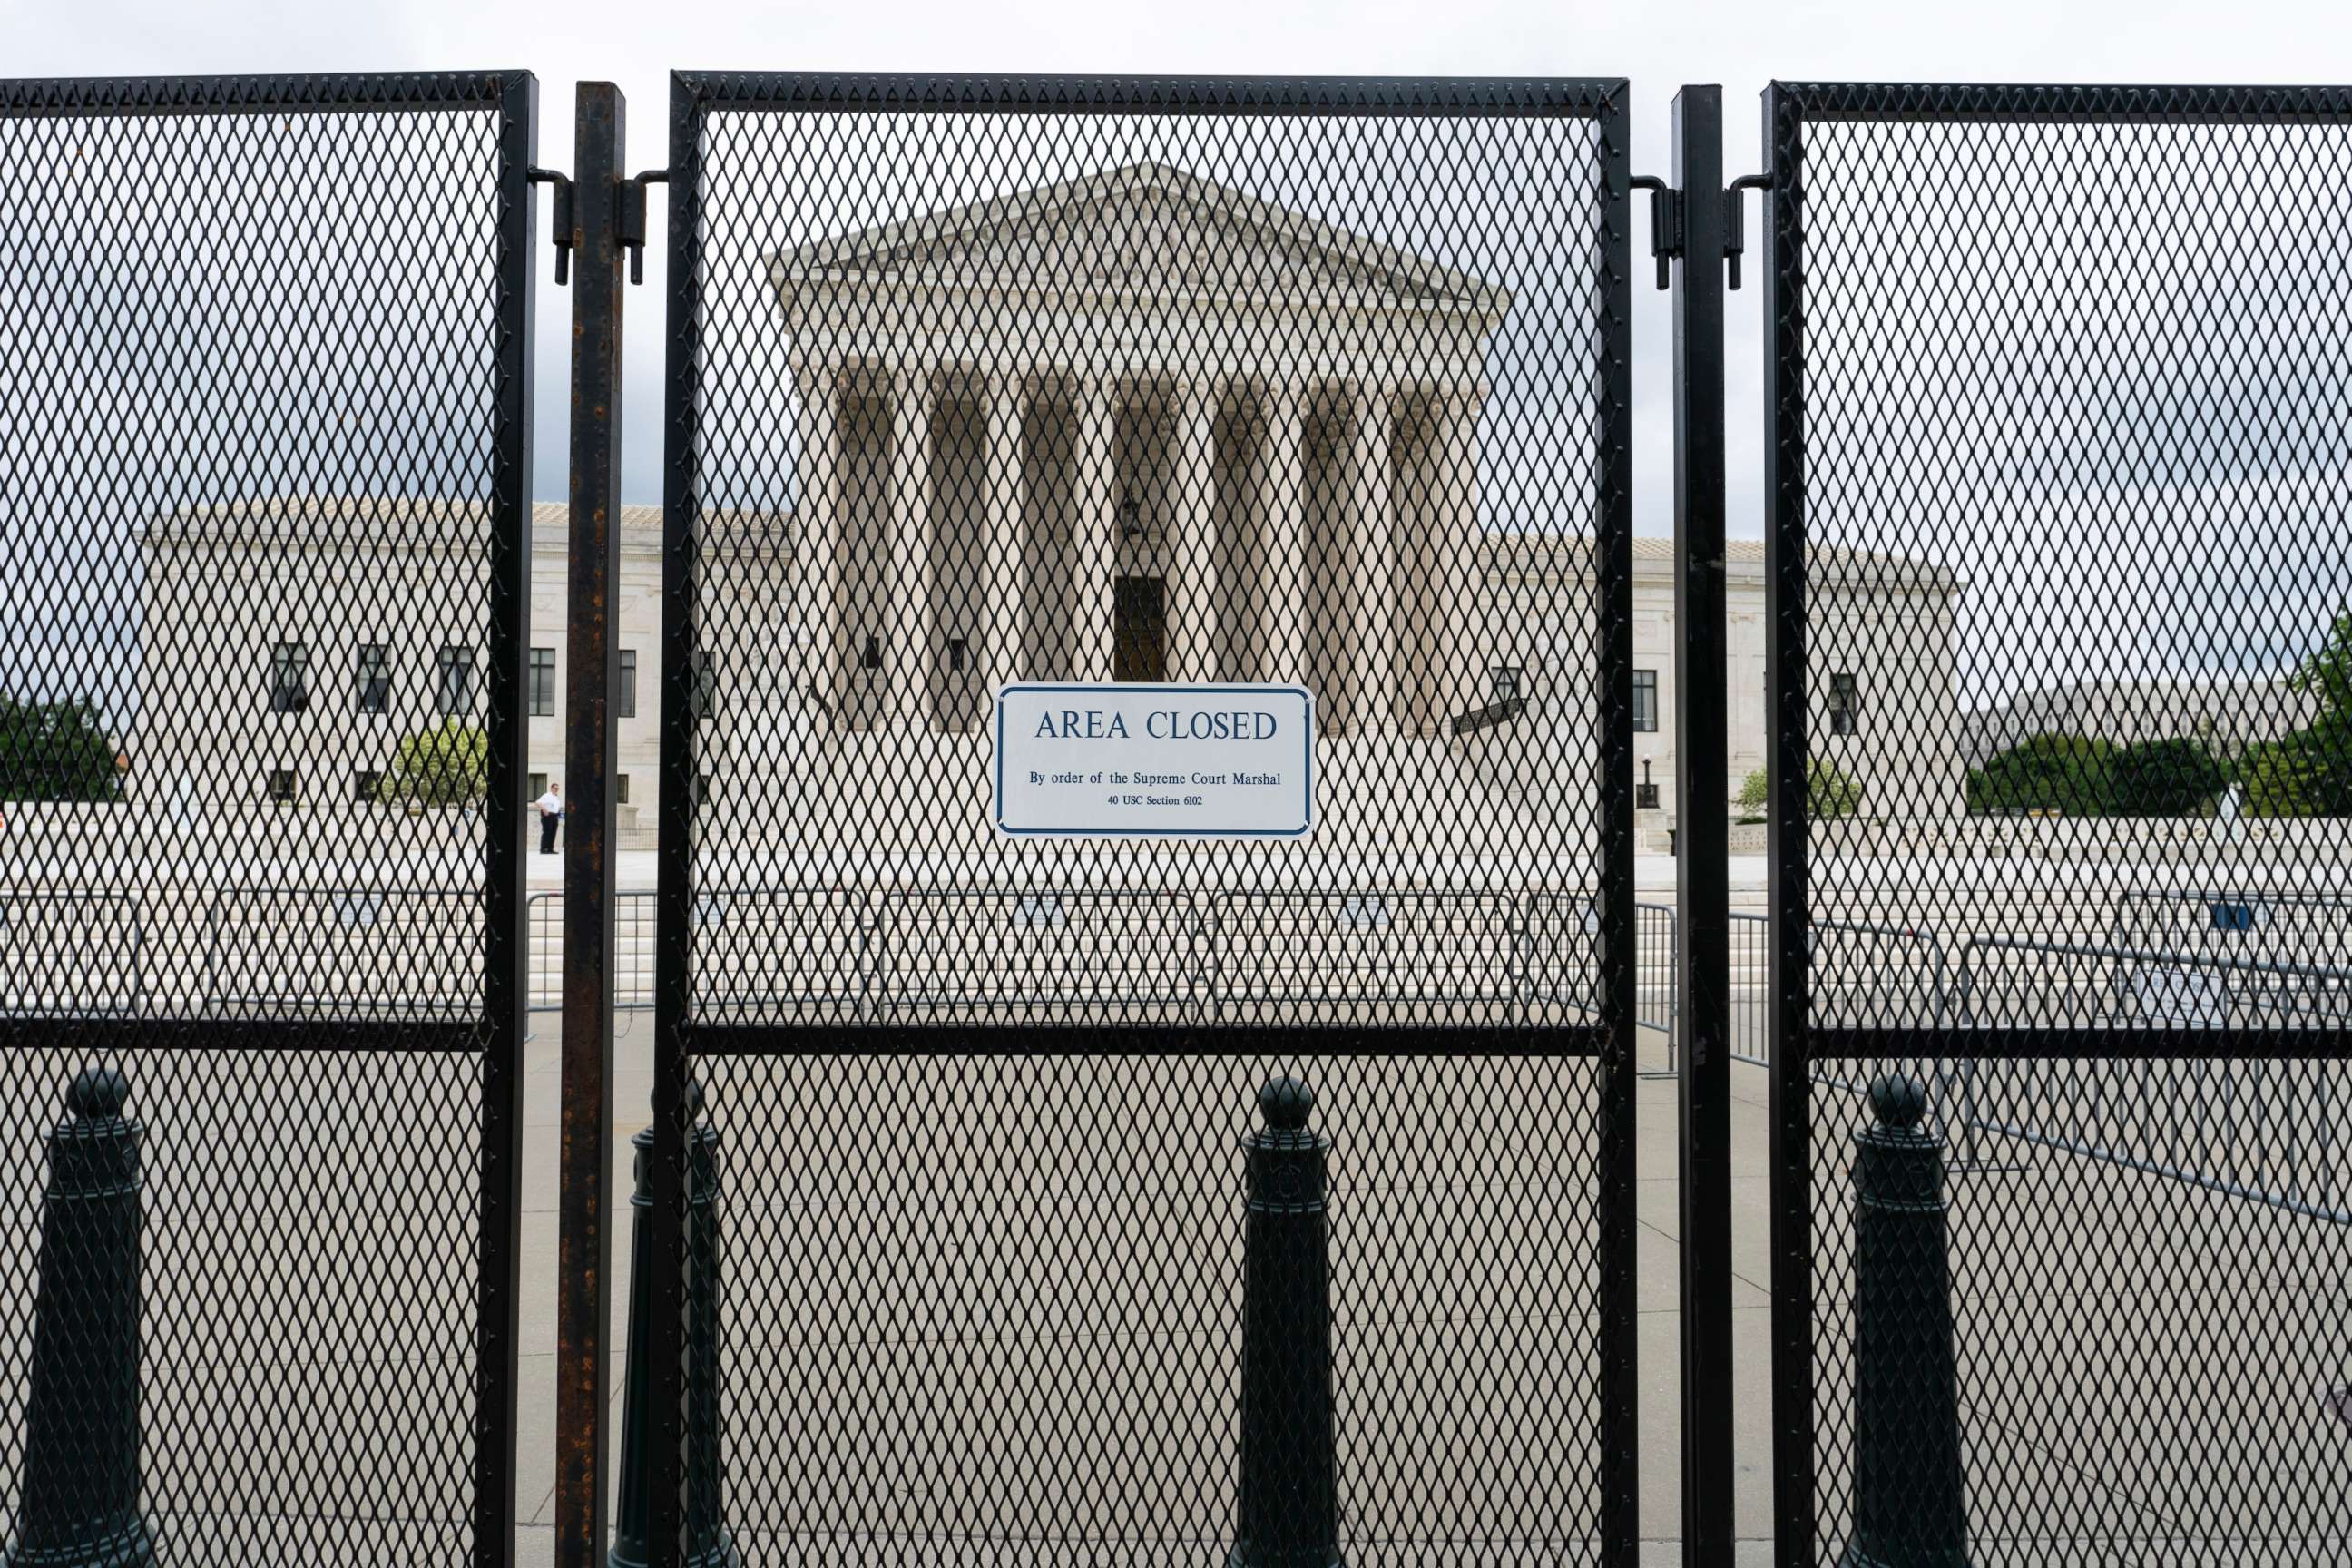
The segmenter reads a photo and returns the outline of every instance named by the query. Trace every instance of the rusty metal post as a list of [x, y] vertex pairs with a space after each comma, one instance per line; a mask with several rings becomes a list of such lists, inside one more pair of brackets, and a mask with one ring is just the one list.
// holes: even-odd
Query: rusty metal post
[[625, 100], [610, 82], [578, 84], [572, 196], [572, 351], [566, 747], [567, 821], [564, 837], [557, 1404], [556, 1562], [564, 1568], [599, 1568], [605, 1550], [608, 1397], [604, 1387], [613, 1245], [611, 1078], [614, 1048], [614, 810], [616, 645], [614, 634], [621, 475], [624, 252], [620, 221], [625, 174]]

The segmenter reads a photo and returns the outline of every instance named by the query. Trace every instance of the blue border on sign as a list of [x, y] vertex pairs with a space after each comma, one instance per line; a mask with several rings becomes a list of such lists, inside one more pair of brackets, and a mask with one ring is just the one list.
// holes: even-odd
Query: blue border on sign
[[[1011, 837], [1132, 837], [1159, 838], [1302, 837], [1311, 832], [1315, 823], [1313, 746], [1313, 694], [1304, 687], [1293, 685], [1184, 685], [1130, 682], [1092, 683], [1009, 683], [998, 690], [996, 702], [995, 822], [997, 832]], [[1003, 697], [1015, 693], [1046, 692], [1058, 693], [1098, 692], [1128, 695], [1145, 689], [1173, 695], [1198, 694], [1280, 694], [1299, 697], [1306, 713], [1304, 756], [1306, 820], [1298, 829], [1239, 829], [1172, 832], [1141, 828], [1015, 828], [1006, 825], [1003, 810], [1004, 742]]]

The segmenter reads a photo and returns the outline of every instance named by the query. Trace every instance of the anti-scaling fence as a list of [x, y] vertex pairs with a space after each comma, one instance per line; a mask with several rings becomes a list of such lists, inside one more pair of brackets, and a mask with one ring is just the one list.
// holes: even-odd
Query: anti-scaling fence
[[[2344, 1058], [2352, 1013], [2351, 95], [2321, 90], [1775, 87], [1765, 184], [1772, 908], [1713, 929], [1728, 888], [1686, 863], [1685, 913], [1634, 902], [1632, 732], [1658, 717], [1634, 672], [1624, 83], [679, 76], [667, 171], [618, 180], [618, 95], [583, 85], [578, 185], [534, 170], [528, 75], [0, 84], [0, 1495], [14, 1564], [509, 1562], [514, 1541], [521, 1026], [562, 1001], [559, 1554], [597, 1560], [609, 1001], [655, 1010], [656, 1128], [640, 1138], [620, 1556], [655, 1561], [1632, 1562], [1634, 1551], [1633, 1069], [1646, 1029], [1683, 1076], [1684, 1207], [1686, 1530], [1695, 1559], [1726, 1560], [1733, 1465], [1706, 1401], [1734, 1377], [1725, 1054], [1770, 1072], [1775, 1530], [1780, 1562], [2323, 1561], [2352, 1537]], [[564, 893], [523, 897], [525, 711], [552, 717], [555, 658], [527, 635], [532, 181], [578, 256], [572, 754], [607, 757], [630, 688], [614, 638], [619, 260], [667, 181], [668, 251], [656, 888], [606, 903], [614, 867], [592, 762]], [[1679, 254], [1681, 526], [1696, 542], [1721, 500], [1713, 267], [1741, 246], [1714, 193], [1648, 182], [1659, 264]], [[1683, 174], [1713, 184], [1714, 98], [1678, 110]], [[1713, 546], [1675, 552], [1686, 603], [1721, 589]], [[1683, 994], [1681, 943], [1729, 972]], [[1726, 657], [1712, 614], [1676, 657]], [[1728, 794], [1687, 755], [1683, 799]]]
[[521, 884], [518, 858], [529, 435], [531, 78], [493, 74], [0, 83], [0, 1503], [16, 1563], [507, 1563], [513, 1522]]
[[[1054, 1560], [1238, 1553], [1235, 1561], [1589, 1560], [1631, 1552], [1633, 907], [1630, 773], [1630, 546], [1624, 416], [1629, 279], [1622, 84], [686, 76], [673, 100], [657, 1177], [652, 1452], [684, 1471], [688, 1546], [761, 1563], [982, 1551]], [[787, 880], [824, 889], [769, 902], [778, 934], [748, 937], [743, 895]], [[950, 862], [963, 888], [908, 889], [892, 867]]]
[[[2339, 389], [2352, 368], [2352, 210], [2344, 200], [2352, 98], [2336, 91], [1781, 86], [1768, 100], [1774, 736], [1775, 902], [1768, 999], [1774, 1104], [1776, 1515], [1781, 1562], [2319, 1561], [2352, 1533], [2342, 1391], [2352, 1380], [2336, 1288], [2352, 1253], [2331, 1164], [2344, 1093], [2347, 732], [2344, 662], [2352, 636], [2352, 440]], [[2060, 670], [2096, 735], [2049, 737], [1971, 773], [1963, 709], [2021, 701]], [[1894, 922], [1946, 955], [1889, 968], [1887, 937], [1833, 942], [1830, 928]], [[2228, 734], [2137, 746], [2200, 732], [2190, 705], [2219, 687]], [[2219, 813], [2147, 830], [2211, 795]]]

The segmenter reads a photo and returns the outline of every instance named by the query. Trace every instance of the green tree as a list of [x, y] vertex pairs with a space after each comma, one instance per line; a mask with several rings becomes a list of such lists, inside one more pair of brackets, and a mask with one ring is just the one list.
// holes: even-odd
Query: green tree
[[2108, 807], [2111, 786], [2109, 761], [2114, 750], [2108, 742], [2084, 736], [2045, 733], [2034, 736], [1988, 759], [1981, 768], [1969, 771], [1967, 779], [1968, 806], [1974, 812], [2041, 811], [2083, 816], [2102, 815]]
[[[1807, 813], [1812, 820], [1832, 819], [1853, 815], [1859, 808], [1864, 795], [1859, 784], [1849, 774], [1825, 760], [1816, 759], [1809, 763], [1807, 776]], [[1745, 777], [1738, 802], [1743, 807], [1759, 811], [1768, 808], [1770, 795], [1769, 770], [1756, 770]]]
[[402, 739], [393, 768], [380, 787], [378, 799], [436, 806], [479, 805], [488, 798], [488, 736], [483, 731], [454, 719]]
[[2313, 725], [2287, 739], [2296, 749], [2296, 767], [2307, 783], [2307, 799], [2313, 809], [2304, 815], [2352, 817], [2352, 611], [2338, 615], [2317, 648], [2289, 680], [2291, 687], [2317, 698], [2320, 711]]
[[2305, 743], [2305, 731], [2249, 748], [2240, 761], [2237, 773], [2243, 793], [2243, 809], [2248, 816], [2268, 817], [2302, 817], [2322, 816], [2317, 779]]
[[2198, 815], [2230, 785], [2230, 772], [2200, 740], [2170, 737], [2115, 749], [2106, 759], [2105, 811], [2114, 816], [2158, 817]]
[[2294, 689], [2317, 697], [2323, 718], [2352, 719], [2352, 611], [2338, 615], [2318, 648], [2289, 679], [2288, 684]]
[[2275, 741], [2251, 746], [2238, 763], [2237, 775], [2244, 790], [2244, 807], [2249, 815], [2259, 816], [2352, 816], [2352, 715], [2326, 714], [2310, 727]]
[[21, 801], [119, 801], [121, 797], [121, 774], [115, 741], [106, 733], [95, 705], [84, 700], [37, 703], [0, 696], [0, 799]]

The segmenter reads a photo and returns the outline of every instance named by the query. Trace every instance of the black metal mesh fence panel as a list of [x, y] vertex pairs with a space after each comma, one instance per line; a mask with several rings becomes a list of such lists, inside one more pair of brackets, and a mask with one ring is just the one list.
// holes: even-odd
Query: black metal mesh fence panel
[[2053, 1561], [2311, 1562], [2341, 1555], [2352, 1532], [2352, 1364], [2337, 1285], [2352, 1258], [2339, 1173], [2352, 963], [2343, 911], [2352, 834], [2352, 94], [2326, 90], [1795, 87], [1771, 95], [1776, 741], [1775, 1062], [1780, 1268], [1777, 1374], [1781, 1561]]
[[458, 1563], [503, 1558], [511, 1520], [519, 965], [517, 700], [524, 595], [530, 78], [503, 75], [0, 83], [0, 1512], [23, 1561], [172, 1562]]
[[[1243, 1152], [1268, 1079], [1304, 1079], [1328, 1150], [1339, 1538], [1352, 1563], [1585, 1560], [1631, 1546], [1630, 1069], [1634, 994], [1629, 797], [1630, 608], [1622, 91], [1608, 83], [1325, 83], [682, 77], [675, 102], [660, 1082], [673, 1110], [694, 1087], [717, 1148], [711, 1228], [670, 1229], [668, 1412], [717, 1334], [717, 1409], [686, 1409], [688, 1471], [714, 1431], [718, 1485], [686, 1477], [747, 1563], [932, 1556], [1024, 1562], [1195, 1561], [1235, 1543], [1243, 1342]], [[686, 1190], [682, 1117], [666, 1121], [664, 1209], [677, 1220]], [[1043, 742], [1138, 747], [1053, 763]], [[1280, 744], [1241, 752], [1194, 723]]]

